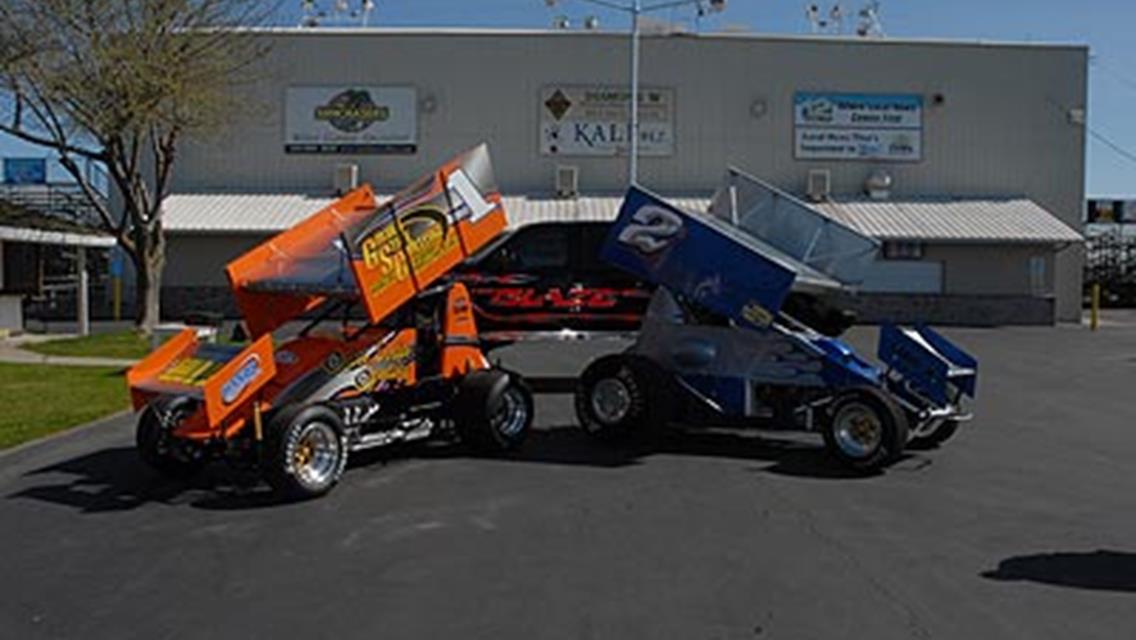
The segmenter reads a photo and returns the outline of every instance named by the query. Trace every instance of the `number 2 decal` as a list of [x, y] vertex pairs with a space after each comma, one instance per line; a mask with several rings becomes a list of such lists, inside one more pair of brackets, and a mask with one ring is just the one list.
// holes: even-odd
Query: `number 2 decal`
[[654, 253], [668, 246], [683, 227], [682, 219], [675, 213], [654, 205], [646, 205], [637, 210], [632, 216], [632, 221], [619, 234], [617, 238], [619, 242], [630, 245], [647, 254]]

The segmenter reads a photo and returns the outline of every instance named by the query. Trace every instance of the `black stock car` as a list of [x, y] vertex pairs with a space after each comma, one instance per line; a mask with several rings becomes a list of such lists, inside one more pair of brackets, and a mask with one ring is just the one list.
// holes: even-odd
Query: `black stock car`
[[603, 264], [598, 260], [599, 250], [610, 224], [605, 222], [549, 222], [529, 225], [513, 231], [471, 257], [456, 276], [466, 285], [472, 295], [479, 330], [484, 332], [603, 331], [635, 331], [651, 297], [652, 288], [621, 271]]
[[[479, 330], [491, 341], [511, 341], [521, 334], [568, 330], [579, 332], [636, 332], [653, 291], [653, 286], [599, 260], [600, 248], [611, 226], [610, 222], [544, 222], [529, 225], [509, 232], [468, 259], [455, 276], [466, 285], [472, 296]], [[830, 336], [839, 335], [855, 320], [850, 313], [831, 307], [823, 300], [805, 293], [792, 292], [783, 306], [784, 312]]]

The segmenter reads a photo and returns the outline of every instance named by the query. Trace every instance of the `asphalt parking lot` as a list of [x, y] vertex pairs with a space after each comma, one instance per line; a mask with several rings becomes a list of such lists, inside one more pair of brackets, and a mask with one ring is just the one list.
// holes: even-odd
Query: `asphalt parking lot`
[[[883, 475], [857, 479], [832, 466], [812, 440], [715, 434], [669, 438], [652, 451], [604, 448], [576, 431], [568, 396], [540, 397], [537, 431], [523, 453], [508, 459], [475, 459], [452, 447], [410, 447], [373, 456], [349, 469], [342, 485], [322, 501], [281, 505], [222, 467], [188, 487], [161, 481], [137, 463], [132, 447], [132, 418], [124, 417], [0, 457], [0, 637], [9, 638], [793, 638], [1130, 638], [1136, 616], [1136, 326], [1107, 326], [1095, 334], [1076, 327], [950, 330], [946, 333], [979, 355], [981, 371], [977, 419], [941, 450], [914, 453]], [[604, 345], [567, 345], [514, 348], [505, 361], [536, 376], [564, 373]], [[851, 338], [859, 346], [874, 346], [874, 330], [856, 329]]]

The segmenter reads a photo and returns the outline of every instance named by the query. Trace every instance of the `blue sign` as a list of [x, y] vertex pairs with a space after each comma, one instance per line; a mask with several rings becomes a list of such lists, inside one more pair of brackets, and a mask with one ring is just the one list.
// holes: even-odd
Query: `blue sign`
[[897, 162], [915, 162], [922, 159], [923, 97], [915, 94], [867, 94], [797, 92], [794, 97], [795, 157], [802, 160], [875, 160]]
[[4, 183], [9, 184], [45, 184], [47, 180], [47, 161], [42, 158], [5, 158], [3, 162], [4, 172]]

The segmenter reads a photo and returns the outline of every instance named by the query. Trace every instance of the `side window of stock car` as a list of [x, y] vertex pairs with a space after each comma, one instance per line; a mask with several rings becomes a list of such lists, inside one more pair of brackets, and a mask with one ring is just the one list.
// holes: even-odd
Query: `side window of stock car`
[[682, 219], [673, 212], [654, 205], [646, 205], [637, 210], [632, 216], [632, 222], [626, 225], [620, 232], [618, 236], [618, 241], [631, 246], [646, 254], [652, 254], [667, 247], [683, 227]]
[[570, 266], [570, 251], [569, 234], [572, 230], [571, 225], [542, 225], [525, 228], [519, 231], [507, 244], [505, 258], [510, 264], [511, 269], [519, 271], [539, 271], [562, 270]]

